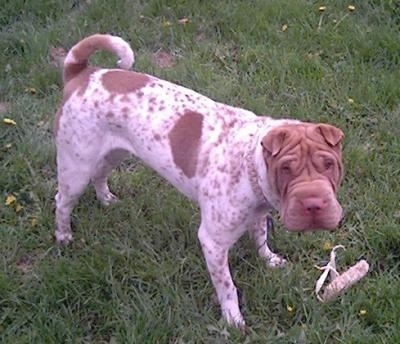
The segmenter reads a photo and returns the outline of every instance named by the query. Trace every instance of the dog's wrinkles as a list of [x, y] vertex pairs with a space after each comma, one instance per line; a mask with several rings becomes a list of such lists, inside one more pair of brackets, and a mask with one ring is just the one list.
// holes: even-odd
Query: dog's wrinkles
[[[244, 321], [238, 305], [237, 293], [228, 267], [228, 250], [248, 229], [254, 240], [259, 253], [271, 267], [284, 264], [284, 259], [272, 252], [267, 246], [265, 220], [272, 207], [284, 214], [284, 223], [296, 230], [310, 229], [319, 226], [331, 228], [340, 219], [341, 209], [336, 200], [331, 184], [338, 185], [341, 178], [334, 177], [338, 172], [341, 176], [340, 144], [343, 134], [336, 128], [321, 124], [311, 125], [292, 120], [275, 120], [268, 117], [258, 117], [249, 111], [216, 102], [191, 90], [145, 74], [118, 69], [102, 69], [88, 66], [88, 57], [97, 50], [107, 50], [118, 55], [120, 68], [129, 69], [134, 61], [134, 56], [128, 44], [118, 37], [106, 35], [94, 35], [83, 40], [70, 50], [64, 63], [64, 97], [54, 123], [57, 148], [58, 192], [56, 199], [56, 240], [61, 243], [71, 242], [70, 213], [87, 184], [92, 181], [98, 198], [105, 206], [118, 200], [110, 191], [107, 184], [107, 176], [121, 161], [132, 154], [140, 158], [200, 206], [201, 222], [198, 235], [212, 281], [225, 319], [236, 326], [243, 327]], [[313, 173], [293, 171], [283, 176], [280, 167], [282, 157], [279, 152], [290, 145], [291, 133], [295, 133], [310, 153], [314, 144], [305, 139], [305, 131], [324, 144], [327, 156], [320, 158], [318, 152], [312, 156], [301, 155], [295, 158], [306, 161], [319, 160], [310, 165]], [[332, 155], [335, 160], [334, 171], [321, 167]], [[281, 179], [286, 192], [275, 186]], [[318, 192], [316, 185], [323, 190]]]

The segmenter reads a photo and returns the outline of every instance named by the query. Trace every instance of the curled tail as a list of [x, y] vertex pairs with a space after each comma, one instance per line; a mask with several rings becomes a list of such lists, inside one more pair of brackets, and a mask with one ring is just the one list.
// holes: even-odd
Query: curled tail
[[95, 34], [84, 39], [71, 48], [66, 57], [64, 63], [63, 79], [65, 84], [79, 74], [88, 67], [88, 60], [93, 53], [99, 50], [105, 50], [115, 54], [119, 57], [118, 67], [126, 70], [131, 68], [134, 62], [134, 54], [129, 44], [120, 37], [103, 34]]

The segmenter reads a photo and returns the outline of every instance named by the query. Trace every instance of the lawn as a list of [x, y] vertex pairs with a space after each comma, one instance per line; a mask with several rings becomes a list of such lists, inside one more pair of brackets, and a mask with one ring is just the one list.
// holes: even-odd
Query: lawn
[[[184, 0], [81, 0], [3, 0], [0, 9], [0, 336], [3, 343], [400, 343], [400, 201], [400, 5], [394, 0], [323, 1], [291, 0], [216, 1]], [[197, 239], [198, 209], [139, 161], [127, 161], [111, 175], [110, 185], [122, 202], [105, 209], [97, 202], [93, 189], [88, 188], [73, 214], [74, 243], [66, 248], [54, 244], [54, 196], [56, 192], [55, 151], [52, 128], [62, 89], [60, 61], [66, 50], [85, 36], [98, 32], [106, 32], [119, 35], [130, 42], [136, 55], [135, 69], [184, 85], [219, 101], [246, 108], [259, 114], [335, 124], [345, 132], [344, 155], [346, 176], [338, 197], [346, 211], [345, 221], [335, 233], [317, 233], [303, 236], [287, 233], [276, 218], [276, 232], [270, 239], [272, 248], [290, 261], [284, 269], [271, 270], [259, 259], [250, 240], [246, 236], [231, 250], [230, 261], [233, 276], [241, 295], [241, 305], [248, 327], [246, 333], [230, 328], [222, 321]], [[364, 279], [334, 301], [320, 304], [314, 293], [314, 285], [320, 273], [314, 266], [326, 263], [332, 246], [342, 243], [347, 249], [338, 253], [338, 267], [341, 272], [363, 257], [370, 263], [370, 271]], [[92, 62], [109, 68], [115, 65], [115, 57], [99, 53]]]

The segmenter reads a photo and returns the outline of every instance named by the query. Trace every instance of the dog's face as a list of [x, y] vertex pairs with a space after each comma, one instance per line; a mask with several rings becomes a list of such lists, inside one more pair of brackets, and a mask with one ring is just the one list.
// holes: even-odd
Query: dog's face
[[264, 158], [268, 169], [268, 181], [280, 201], [280, 214], [283, 222], [287, 229], [293, 231], [306, 231], [320, 229], [326, 229], [333, 230], [339, 223], [342, 217], [342, 209], [335, 196], [343, 176], [343, 167], [341, 157], [341, 142], [344, 136], [340, 129], [326, 124], [313, 124], [303, 123], [294, 125], [285, 125], [274, 129], [265, 136], [262, 141]]

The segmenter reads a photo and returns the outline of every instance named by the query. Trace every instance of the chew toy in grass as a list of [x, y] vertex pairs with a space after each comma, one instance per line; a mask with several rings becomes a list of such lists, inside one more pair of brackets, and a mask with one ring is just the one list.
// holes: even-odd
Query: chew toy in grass
[[[330, 301], [353, 285], [366, 275], [369, 269], [369, 264], [365, 260], [361, 260], [340, 275], [336, 269], [336, 250], [340, 248], [344, 249], [343, 245], [337, 245], [332, 249], [329, 263], [325, 266], [321, 267], [315, 266], [320, 270], [324, 271], [316, 283], [315, 292], [319, 301], [324, 302]], [[324, 289], [321, 296], [320, 292], [329, 274], [331, 281]]]

